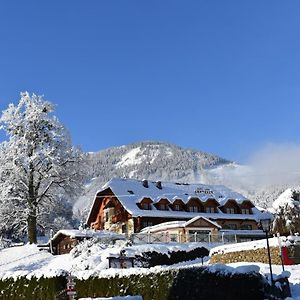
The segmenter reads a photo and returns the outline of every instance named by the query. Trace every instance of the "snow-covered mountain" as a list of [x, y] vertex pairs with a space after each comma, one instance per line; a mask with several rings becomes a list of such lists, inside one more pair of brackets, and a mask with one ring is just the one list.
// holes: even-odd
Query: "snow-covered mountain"
[[86, 214], [86, 212], [89, 208], [96, 192], [108, 181], [114, 177], [118, 177], [140, 179], [158, 180], [172, 182], [205, 183], [203, 184], [220, 184], [225, 185], [234, 190], [241, 193], [260, 206], [264, 207], [271, 206], [272, 202], [288, 187], [296, 187], [298, 184], [266, 184], [262, 181], [258, 180], [259, 176], [256, 171], [250, 166], [242, 165], [215, 155], [192, 149], [186, 149], [170, 144], [159, 142], [141, 142], [125, 146], [115, 147], [104, 150], [94, 153], [89, 153], [89, 159], [91, 167], [90, 181], [82, 195], [74, 205], [74, 211], [76, 215]]
[[91, 181], [86, 187], [85, 192], [75, 204], [74, 208], [74, 212], [89, 207], [97, 190], [101, 189], [102, 186], [113, 177], [117, 177], [141, 179], [157, 180], [174, 182], [174, 181], [194, 183], [200, 182], [207, 183], [215, 183], [213, 172], [211, 178], [208, 174], [217, 169], [224, 170], [222, 168], [235, 169], [237, 165], [233, 162], [212, 154], [190, 149], [186, 149], [170, 144], [158, 142], [141, 142], [125, 146], [115, 147], [94, 153], [89, 153], [91, 169]]
[[103, 182], [110, 180], [113, 176], [141, 179], [145, 178], [150, 179], [160, 179], [166, 181], [179, 180], [183, 180], [191, 182], [198, 182], [201, 178], [202, 170], [228, 164], [232, 164], [232, 162], [215, 155], [210, 154], [200, 151], [189, 149], [184, 149], [174, 145], [157, 142], [142, 142], [124, 146], [116, 147], [90, 154], [90, 159], [92, 163], [92, 173], [93, 177], [101, 177]]

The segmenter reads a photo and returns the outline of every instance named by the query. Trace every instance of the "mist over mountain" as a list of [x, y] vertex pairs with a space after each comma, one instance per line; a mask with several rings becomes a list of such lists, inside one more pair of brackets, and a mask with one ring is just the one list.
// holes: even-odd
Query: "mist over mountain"
[[290, 187], [295, 188], [299, 187], [299, 178], [297, 177], [286, 180], [277, 176], [273, 181], [274, 173], [280, 173], [273, 169], [274, 164], [270, 157], [275, 156], [270, 152], [263, 152], [263, 155], [259, 155], [248, 165], [243, 165], [218, 156], [197, 150], [189, 149], [185, 149], [175, 145], [166, 143], [149, 141], [151, 142], [141, 142], [119, 147], [114, 147], [94, 153], [89, 153], [90, 173], [91, 180], [87, 185], [84, 192], [74, 205], [74, 212], [78, 217], [82, 217], [86, 215], [94, 198], [95, 193], [108, 181], [114, 177], [156, 180], [172, 182], [198, 183], [211, 184], [220, 184], [225, 185], [234, 190], [241, 193], [258, 205], [264, 207], [270, 207], [275, 199], [286, 189]]

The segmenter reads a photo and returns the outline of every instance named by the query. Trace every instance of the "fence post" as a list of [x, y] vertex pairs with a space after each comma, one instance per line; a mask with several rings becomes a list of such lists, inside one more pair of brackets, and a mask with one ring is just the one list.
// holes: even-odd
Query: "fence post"
[[239, 242], [237, 240], [237, 235], [235, 233], [235, 243]]
[[224, 232], [222, 232], [222, 242], [224, 245]]
[[194, 242], [197, 242], [197, 232], [195, 232], [194, 235]]

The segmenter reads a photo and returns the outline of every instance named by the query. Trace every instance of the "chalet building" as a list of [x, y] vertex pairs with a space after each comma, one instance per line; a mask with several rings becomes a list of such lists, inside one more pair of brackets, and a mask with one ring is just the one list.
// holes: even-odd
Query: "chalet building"
[[100, 241], [107, 242], [114, 242], [117, 240], [123, 240], [125, 239], [124, 235], [117, 234], [112, 232], [101, 231], [89, 230], [91, 229], [84, 230], [67, 229], [63, 230], [59, 230], [49, 241], [48, 244], [50, 248], [50, 252], [55, 255], [67, 254], [80, 242], [84, 240], [94, 238]]
[[233, 191], [224, 186], [218, 185], [189, 184], [154, 182], [146, 180], [141, 181], [132, 179], [126, 179], [114, 178], [105, 185], [96, 195], [87, 219], [87, 226], [96, 230], [110, 230], [128, 235], [140, 232], [145, 228], [167, 222], [184, 221], [181, 225], [196, 217], [203, 217], [198, 220], [197, 230], [205, 232], [213, 230], [219, 230], [237, 232], [248, 232], [251, 237], [262, 236], [262, 231], [257, 227], [262, 213], [256, 208], [252, 202], [240, 194]]

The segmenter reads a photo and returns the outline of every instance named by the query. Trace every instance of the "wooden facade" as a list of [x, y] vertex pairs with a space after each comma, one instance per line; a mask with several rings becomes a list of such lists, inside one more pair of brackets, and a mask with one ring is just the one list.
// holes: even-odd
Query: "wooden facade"
[[51, 253], [55, 255], [66, 254], [70, 252], [78, 243], [84, 240], [93, 239], [97, 239], [97, 240], [105, 243], [112, 244], [119, 240], [125, 240], [124, 234], [122, 235], [107, 231], [84, 229], [61, 229], [49, 240], [48, 244]]
[[67, 254], [68, 253], [83, 239], [81, 238], [72, 238], [69, 236], [65, 236], [67, 235], [60, 234], [60, 235], [55, 238], [55, 239], [51, 241], [50, 246], [52, 248], [51, 252], [55, 255]]
[[[241, 230], [245, 229], [250, 230], [258, 229], [258, 223], [254, 220], [247, 220], [247, 214], [252, 214], [253, 204], [249, 201], [245, 201], [239, 204], [234, 200], [229, 200], [222, 206], [218, 206], [218, 202], [214, 199], [210, 198], [203, 202], [197, 197], [192, 198], [185, 204], [181, 199], [177, 199], [171, 204], [169, 200], [162, 198], [153, 205], [153, 200], [148, 197], [142, 197], [139, 203], [136, 203], [137, 208], [142, 211], [155, 209], [160, 211], [162, 210], [175, 211], [207, 213], [211, 213], [218, 214], [219, 208], [223, 213], [218, 215], [220, 217], [213, 219], [224, 229]], [[178, 217], [170, 217], [142, 216], [134, 217], [126, 211], [119, 199], [114, 195], [110, 189], [108, 189], [101, 193], [98, 193], [95, 200], [94, 207], [89, 216], [87, 224], [90, 228], [97, 230], [110, 230], [119, 233], [128, 234], [140, 232], [143, 228], [155, 225], [169, 221], [177, 221]], [[242, 214], [242, 211], [245, 212], [245, 219], [226, 218], [226, 215]], [[179, 219], [187, 221], [191, 219], [188, 215]], [[95, 210], [95, 202], [97, 205]]]

